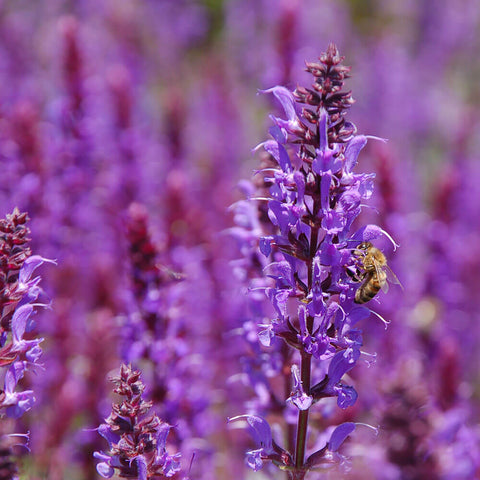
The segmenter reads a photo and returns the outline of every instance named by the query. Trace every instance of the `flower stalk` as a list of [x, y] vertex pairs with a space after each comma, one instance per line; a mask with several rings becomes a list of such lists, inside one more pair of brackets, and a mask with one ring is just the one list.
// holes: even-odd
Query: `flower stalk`
[[[295, 459], [295, 465], [297, 469], [301, 469], [303, 467], [306, 447], [306, 438], [307, 434], [309, 410], [299, 410], [298, 415], [298, 424]], [[311, 365], [311, 355], [307, 354], [303, 354], [301, 360], [301, 376], [303, 388], [306, 390], [307, 395], [309, 395], [310, 389]]]
[[168, 478], [173, 476], [180, 470], [179, 459], [181, 454], [169, 455], [166, 449], [166, 442], [171, 426], [161, 420], [154, 414], [149, 413], [153, 403], [143, 400], [143, 394], [145, 386], [140, 379], [140, 372], [134, 370], [128, 365], [122, 364], [119, 375], [111, 379], [115, 385], [114, 392], [123, 397], [122, 401], [112, 405], [112, 413], [97, 430], [109, 442], [109, 450], [105, 452], [95, 452], [94, 456], [101, 461], [97, 465], [97, 471], [103, 478], [111, 478], [116, 472], [122, 477], [144, 480], [155, 478]]
[[0, 220], [0, 366], [7, 369], [4, 375], [4, 387], [0, 394], [0, 410], [5, 408], [5, 414], [11, 418], [18, 418], [31, 408], [35, 401], [33, 390], [16, 391], [17, 385], [27, 370], [33, 370], [39, 366], [39, 360], [42, 354], [41, 343], [44, 338], [24, 338], [35, 326], [34, 316], [38, 307], [46, 308], [48, 304], [41, 298], [45, 295], [39, 285], [41, 277], [33, 277], [34, 271], [42, 264], [46, 262], [55, 263], [32, 253], [29, 244], [28, 213], [21, 213], [16, 207], [11, 214], [7, 214], [6, 218]]
[[[355, 231], [352, 226], [362, 207], [373, 191], [373, 174], [356, 174], [354, 170], [360, 152], [369, 138], [356, 134], [356, 127], [345, 118], [353, 101], [351, 93], [343, 90], [344, 81], [349, 77], [350, 67], [345, 67], [336, 47], [331, 43], [318, 62], [306, 63], [306, 69], [314, 78], [311, 88], [297, 87], [294, 92], [279, 86], [263, 91], [273, 94], [282, 105], [286, 118], [271, 117], [275, 124], [270, 130], [271, 138], [260, 145], [270, 157], [268, 167], [262, 170], [264, 187], [252, 201], [268, 200], [268, 218], [273, 227], [263, 229], [269, 233], [260, 238], [260, 250], [271, 262], [263, 269], [274, 283], [264, 288], [277, 316], [258, 334], [263, 345], [275, 347], [274, 337], [284, 340], [292, 351], [290, 369], [294, 378], [291, 396], [286, 400], [298, 408], [295, 446], [290, 453], [274, 442], [267, 419], [256, 415], [241, 416], [231, 420], [245, 420], [254, 430], [261, 448], [247, 453], [247, 462], [255, 471], [269, 460], [287, 472], [290, 480], [303, 480], [309, 471], [322, 469], [347, 462], [338, 450], [343, 442], [355, 429], [355, 424], [345, 423], [334, 429], [328, 441], [307, 457], [311, 442], [315, 446], [322, 440], [318, 431], [316, 437], [309, 432], [309, 419], [312, 409], [324, 398], [333, 397], [343, 410], [356, 402], [357, 394], [353, 386], [342, 383], [342, 377], [355, 366], [361, 354], [362, 336], [356, 324], [369, 316], [371, 310], [364, 304], [378, 293], [377, 284], [384, 281], [386, 276], [369, 273], [371, 241], [383, 236], [390, 240], [390, 236], [376, 225], [366, 225]], [[356, 291], [367, 282], [375, 283], [369, 290], [370, 296], [360, 301]]]

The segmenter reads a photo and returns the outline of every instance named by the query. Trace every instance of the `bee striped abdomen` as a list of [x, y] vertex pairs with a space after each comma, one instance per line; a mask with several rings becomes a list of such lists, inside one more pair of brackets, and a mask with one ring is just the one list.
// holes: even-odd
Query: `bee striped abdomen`
[[386, 281], [386, 274], [381, 271], [379, 276], [374, 270], [373, 272], [368, 272], [364, 280], [363, 284], [359, 287], [355, 293], [355, 303], [362, 304], [367, 302], [373, 299], [378, 293]]

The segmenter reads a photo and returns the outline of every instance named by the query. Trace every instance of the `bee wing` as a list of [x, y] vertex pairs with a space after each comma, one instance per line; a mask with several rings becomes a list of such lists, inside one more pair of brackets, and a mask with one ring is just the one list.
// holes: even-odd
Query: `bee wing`
[[393, 284], [396, 284], [399, 285], [403, 290], [403, 286], [395, 274], [388, 265], [386, 265], [383, 267], [386, 275], [387, 281]]
[[389, 289], [389, 286], [387, 281], [388, 275], [386, 270], [390, 268], [386, 265], [387, 264], [380, 266], [377, 261], [373, 262], [376, 272], [376, 276], [379, 282], [381, 290], [385, 293], [387, 293]]
[[[381, 275], [383, 276], [384, 280], [385, 281], [381, 282], [381, 289], [384, 293], [388, 293], [389, 289], [389, 283], [387, 280], [388, 276], [386, 273], [385, 269], [383, 269]], [[378, 277], [381, 278], [383, 277]]]

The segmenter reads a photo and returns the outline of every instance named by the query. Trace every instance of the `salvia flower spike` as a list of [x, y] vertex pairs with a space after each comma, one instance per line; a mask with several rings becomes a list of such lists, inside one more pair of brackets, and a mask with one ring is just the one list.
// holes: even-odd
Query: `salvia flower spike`
[[[291, 480], [303, 480], [308, 471], [347, 463], [338, 450], [343, 442], [355, 429], [355, 424], [350, 422], [339, 426], [326, 436], [323, 444], [306, 458], [309, 414], [323, 398], [334, 397], [341, 410], [353, 406], [358, 393], [342, 379], [356, 364], [361, 355], [362, 335], [356, 324], [370, 316], [369, 302], [379, 291], [387, 276], [377, 271], [376, 249], [371, 242], [380, 237], [393, 241], [387, 233], [376, 225], [353, 226], [364, 204], [372, 195], [374, 174], [355, 172], [360, 152], [371, 137], [356, 134], [356, 127], [345, 118], [353, 100], [350, 92], [343, 89], [345, 80], [349, 77], [350, 68], [344, 65], [336, 47], [331, 43], [317, 62], [306, 63], [306, 70], [314, 76], [311, 87], [297, 87], [293, 92], [280, 85], [263, 91], [274, 95], [283, 108], [284, 116], [270, 116], [275, 125], [270, 129], [271, 138], [260, 144], [269, 156], [268, 167], [259, 171], [263, 176], [263, 187], [258, 196], [263, 198], [268, 190], [268, 219], [272, 225], [259, 241], [260, 251], [272, 262], [262, 270], [274, 283], [265, 289], [276, 314], [270, 325], [261, 325], [261, 340], [263, 345], [270, 345], [274, 336], [284, 340], [293, 351], [288, 382], [292, 394], [285, 401], [297, 408], [296, 436], [288, 451], [275, 443], [267, 419], [254, 414], [235, 417], [231, 420], [245, 421], [252, 430], [260, 448], [247, 453], [247, 464], [257, 471], [268, 460], [287, 471]], [[370, 295], [365, 299], [356, 293], [361, 288]]]

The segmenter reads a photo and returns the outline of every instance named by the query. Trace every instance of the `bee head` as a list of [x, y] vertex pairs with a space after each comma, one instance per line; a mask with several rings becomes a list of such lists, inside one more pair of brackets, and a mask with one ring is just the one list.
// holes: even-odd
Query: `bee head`
[[357, 249], [363, 250], [367, 250], [373, 246], [370, 242], [361, 242], [357, 247]]

